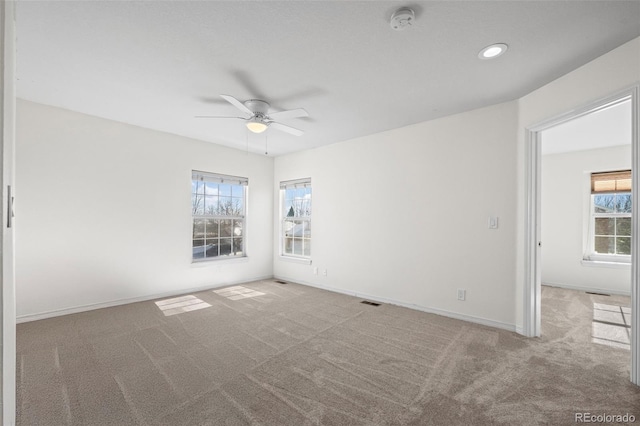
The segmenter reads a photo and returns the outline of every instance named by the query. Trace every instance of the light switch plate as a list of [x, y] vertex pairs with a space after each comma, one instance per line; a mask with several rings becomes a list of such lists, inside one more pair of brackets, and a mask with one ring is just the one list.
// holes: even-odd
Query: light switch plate
[[498, 227], [498, 217], [489, 217], [488, 225], [489, 229], [497, 229]]

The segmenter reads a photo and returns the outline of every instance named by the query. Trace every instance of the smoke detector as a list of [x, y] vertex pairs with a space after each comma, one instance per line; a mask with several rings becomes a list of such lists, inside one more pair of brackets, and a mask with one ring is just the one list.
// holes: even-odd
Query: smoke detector
[[406, 8], [401, 8], [395, 11], [390, 20], [390, 24], [393, 29], [397, 31], [401, 31], [411, 26], [415, 19], [415, 15], [413, 10], [405, 7]]

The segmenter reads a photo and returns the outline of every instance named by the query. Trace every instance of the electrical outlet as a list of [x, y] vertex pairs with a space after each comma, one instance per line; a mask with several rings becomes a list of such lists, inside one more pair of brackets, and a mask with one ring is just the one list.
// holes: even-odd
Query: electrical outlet
[[457, 289], [457, 299], [461, 301], [465, 301], [466, 297], [466, 290], [464, 289]]
[[327, 269], [323, 269], [322, 271], [322, 275], [325, 276], [327, 276]]

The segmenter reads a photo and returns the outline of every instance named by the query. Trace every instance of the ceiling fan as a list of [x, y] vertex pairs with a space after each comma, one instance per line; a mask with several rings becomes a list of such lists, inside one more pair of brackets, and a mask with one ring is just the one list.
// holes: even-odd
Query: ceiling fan
[[277, 112], [269, 114], [270, 106], [268, 102], [262, 100], [252, 99], [242, 102], [230, 95], [219, 95], [225, 100], [245, 114], [240, 117], [218, 116], [196, 116], [196, 118], [232, 118], [245, 120], [248, 129], [255, 133], [262, 133], [270, 127], [289, 133], [296, 136], [300, 136], [304, 134], [302, 130], [274, 121], [278, 120], [308, 116], [307, 111], [301, 108]]

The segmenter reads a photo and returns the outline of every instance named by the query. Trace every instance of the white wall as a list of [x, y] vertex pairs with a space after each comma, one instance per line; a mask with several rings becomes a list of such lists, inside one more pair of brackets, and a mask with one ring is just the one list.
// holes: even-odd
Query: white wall
[[[313, 207], [312, 266], [282, 261], [276, 240], [274, 247], [274, 275], [281, 278], [407, 305], [509, 328], [514, 325], [515, 207], [516, 185], [515, 181], [517, 108], [515, 103], [506, 103], [320, 148], [276, 158], [274, 190], [282, 180], [312, 177]], [[488, 219], [491, 215], [500, 217], [499, 230], [488, 230]], [[467, 289], [467, 301], [456, 300], [456, 288]], [[312, 274], [314, 267], [327, 270], [327, 276]]]
[[[355, 292], [419, 307], [487, 321], [499, 326], [521, 326], [523, 310], [525, 211], [525, 128], [640, 82], [640, 37], [512, 103], [490, 107], [276, 159], [274, 175], [272, 160], [179, 137], [21, 101], [18, 110], [17, 189], [20, 193], [17, 244], [18, 316], [202, 286], [247, 280], [272, 273], [283, 278], [347, 292]], [[250, 258], [248, 263], [194, 266], [189, 263], [189, 237], [188, 194], [179, 179], [188, 181], [191, 168], [247, 176], [251, 179], [250, 206], [250, 223]], [[314, 180], [314, 238], [312, 266], [281, 262], [273, 238], [278, 181], [309, 176]], [[384, 198], [390, 195], [408, 207], [402, 212], [393, 211]], [[500, 216], [500, 229], [491, 231], [486, 227], [488, 215]], [[455, 301], [455, 288], [467, 288], [468, 301]], [[313, 266], [328, 270], [327, 277], [312, 275]], [[451, 178], [451, 189], [439, 189], [437, 185]], [[452, 170], [461, 171], [444, 179], [435, 176]], [[390, 222], [395, 225], [387, 233], [376, 230]]]
[[[595, 172], [627, 169], [631, 168], [631, 145], [546, 155], [542, 157], [541, 222], [542, 242], [542, 284], [607, 293], [630, 294], [630, 265], [616, 267], [590, 266], [582, 262], [584, 254], [585, 237], [590, 221], [589, 209], [590, 205], [590, 173]], [[545, 141], [543, 133], [543, 145]]]
[[517, 236], [516, 247], [517, 252], [515, 305], [517, 309], [518, 328], [523, 325], [523, 293], [525, 278], [526, 193], [526, 185], [525, 172], [527, 168], [525, 153], [527, 148], [525, 141], [525, 130], [539, 123], [617, 92], [640, 82], [640, 38], [636, 38], [570, 73], [548, 84], [518, 100], [518, 113], [517, 170], [518, 191]]
[[[16, 184], [19, 195], [16, 207], [16, 255], [17, 313], [19, 317], [133, 298], [180, 292], [195, 288], [214, 286], [272, 276], [273, 203], [273, 159], [169, 134], [141, 128], [52, 107], [19, 100], [17, 114], [17, 168]], [[190, 178], [192, 169], [248, 177], [250, 186], [248, 204], [248, 259], [191, 264]]]

